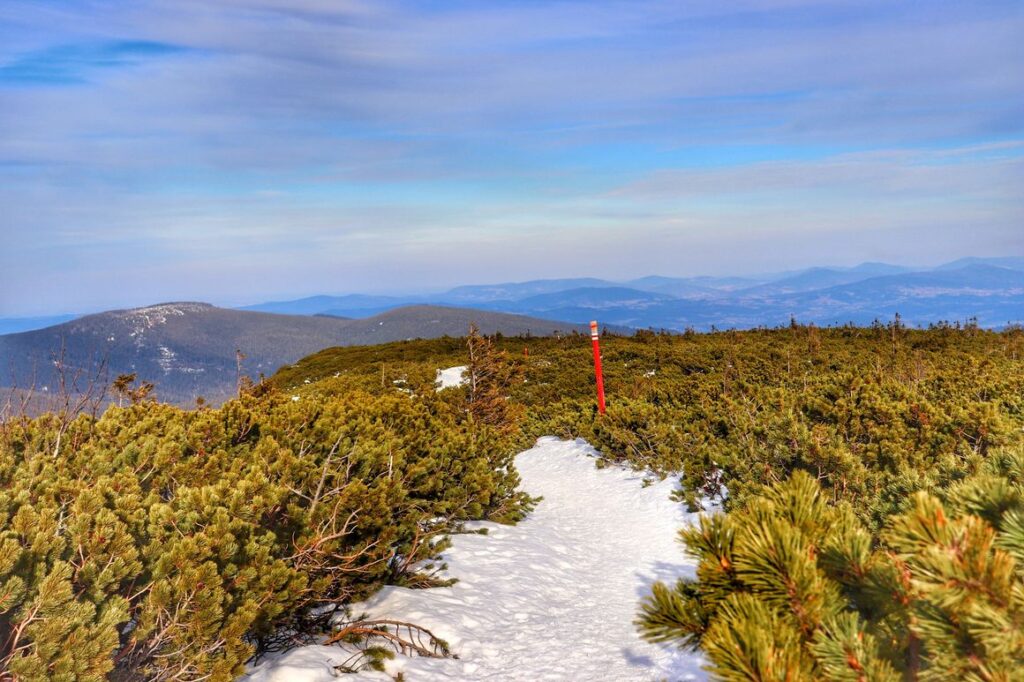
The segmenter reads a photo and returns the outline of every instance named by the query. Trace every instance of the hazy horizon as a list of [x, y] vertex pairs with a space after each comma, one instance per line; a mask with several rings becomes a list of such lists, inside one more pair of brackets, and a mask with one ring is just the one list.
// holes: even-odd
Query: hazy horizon
[[696, 273], [673, 274], [661, 272], [649, 272], [616, 278], [587, 273], [548, 277], [501, 279], [474, 281], [459, 281], [449, 285], [432, 288], [336, 290], [329, 289], [271, 293], [261, 296], [251, 296], [234, 299], [221, 296], [212, 291], [204, 298], [190, 298], [182, 296], [171, 296], [163, 299], [143, 300], [129, 295], [101, 304], [76, 310], [46, 310], [21, 314], [4, 314], [0, 309], [0, 318], [5, 319], [58, 317], [64, 315], [83, 315], [112, 310], [137, 308], [169, 303], [195, 302], [230, 308], [236, 308], [277, 301], [289, 301], [320, 296], [339, 297], [354, 295], [409, 297], [442, 294], [456, 287], [491, 286], [503, 284], [518, 284], [536, 281], [593, 278], [623, 284], [646, 277], [665, 277], [682, 279], [708, 277], [731, 277], [755, 279], [779, 277], [819, 268], [841, 270], [869, 264], [877, 264], [899, 266], [915, 270], [926, 270], [964, 259], [986, 259], [1003, 257], [971, 254], [951, 259], [919, 265], [897, 262], [861, 261], [847, 265], [840, 265], [833, 263], [819, 263], [797, 268], [746, 272]]
[[404, 2], [237, 0], [229, 3], [153, 0], [127, 6], [88, 1], [58, 3], [11, 0], [0, 12], [0, 317], [74, 313], [177, 299], [235, 305], [321, 293], [438, 291], [461, 284], [585, 276], [621, 280], [652, 274], [671, 276], [732, 275], [876, 261], [924, 267], [970, 255], [1024, 255], [1024, 6], [1017, 2], [895, 4], [878, 1], [745, 0], [738, 2]]

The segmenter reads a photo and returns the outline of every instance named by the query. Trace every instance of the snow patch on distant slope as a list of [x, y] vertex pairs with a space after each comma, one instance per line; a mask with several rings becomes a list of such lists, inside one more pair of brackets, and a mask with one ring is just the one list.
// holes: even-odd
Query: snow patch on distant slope
[[211, 304], [197, 303], [169, 303], [112, 312], [115, 316], [135, 322], [147, 328], [166, 323], [169, 317], [179, 317], [191, 313], [205, 312], [212, 309]]
[[[130, 328], [127, 336], [134, 340], [134, 345], [138, 348], [144, 348], [146, 331], [158, 326], [167, 324], [169, 318], [176, 317], [182, 317], [188, 314], [212, 310], [213, 306], [203, 303], [186, 303], [161, 304], [139, 308], [110, 312], [114, 317], [125, 321]], [[158, 360], [166, 375], [170, 370], [170, 366], [163, 361], [170, 362], [174, 358], [166, 355], [161, 346], [162, 361]]]
[[176, 356], [176, 352], [165, 346], [159, 345], [160, 357], [157, 361], [165, 375], [169, 373], [173, 367], [173, 363]]
[[444, 369], [438, 369], [436, 375], [436, 382], [437, 390], [448, 388], [461, 386], [465, 383], [465, 379], [464, 375], [469, 366], [456, 366]]
[[[445, 557], [449, 575], [460, 580], [453, 587], [422, 590], [387, 587], [365, 603], [353, 605], [354, 612], [415, 622], [447, 640], [460, 659], [399, 658], [388, 666], [389, 675], [404, 671], [411, 682], [430, 680], [704, 680], [701, 655], [641, 641], [633, 624], [640, 598], [647, 594], [652, 582], [694, 575], [694, 565], [677, 541], [677, 530], [696, 518], [668, 497], [679, 483], [674, 477], [643, 487], [643, 475], [613, 465], [599, 470], [594, 463], [594, 449], [584, 443], [545, 438], [515, 459], [525, 491], [544, 498], [530, 516], [515, 527], [483, 522], [472, 526], [488, 528], [488, 535], [458, 535]], [[351, 655], [338, 647], [306, 646], [264, 661], [249, 676], [250, 682], [324, 682], [335, 679], [331, 669]], [[341, 679], [390, 680], [391, 676], [369, 672]]]

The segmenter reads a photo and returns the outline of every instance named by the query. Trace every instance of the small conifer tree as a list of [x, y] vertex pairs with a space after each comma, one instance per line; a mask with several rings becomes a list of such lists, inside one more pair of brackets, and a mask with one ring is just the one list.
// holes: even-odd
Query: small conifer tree
[[520, 425], [524, 412], [521, 406], [509, 400], [509, 394], [517, 383], [522, 383], [524, 375], [523, 367], [509, 358], [506, 352], [497, 348], [492, 340], [480, 333], [474, 324], [469, 330], [466, 340], [469, 362], [466, 372], [468, 387], [468, 411], [476, 421], [506, 434], [515, 431]]
[[845, 681], [932, 680], [1010, 681], [1024, 679], [1024, 450], [994, 456], [979, 474], [949, 488], [939, 496], [922, 492], [914, 494], [906, 511], [891, 518], [875, 547], [870, 534], [846, 504], [830, 505], [817, 482], [803, 471], [767, 489], [741, 510], [704, 517], [698, 525], [679, 534], [699, 563], [696, 581], [680, 580], [674, 587], [658, 583], [642, 606], [638, 624], [645, 638], [704, 649], [710, 660], [709, 671], [722, 680], [812, 680]]

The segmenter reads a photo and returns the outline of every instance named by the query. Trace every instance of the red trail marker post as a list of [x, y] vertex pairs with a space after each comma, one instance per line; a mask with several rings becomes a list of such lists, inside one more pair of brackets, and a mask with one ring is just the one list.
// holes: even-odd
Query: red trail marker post
[[598, 403], [598, 409], [600, 414], [605, 414], [606, 409], [603, 376], [599, 340], [598, 324], [597, 321], [591, 321], [590, 326], [593, 351]]

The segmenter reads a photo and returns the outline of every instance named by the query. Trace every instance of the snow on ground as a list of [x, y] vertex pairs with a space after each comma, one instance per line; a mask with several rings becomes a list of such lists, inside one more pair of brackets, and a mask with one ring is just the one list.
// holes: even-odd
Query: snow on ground
[[437, 390], [453, 387], [462, 386], [465, 382], [464, 374], [468, 368], [467, 366], [456, 366], [451, 368], [437, 370], [436, 379]]
[[[525, 491], [544, 498], [529, 517], [514, 527], [482, 522], [473, 526], [488, 528], [488, 535], [458, 534], [445, 556], [451, 576], [459, 580], [453, 587], [422, 590], [387, 587], [365, 603], [354, 606], [354, 612], [415, 622], [447, 640], [460, 659], [399, 658], [387, 667], [391, 676], [401, 669], [409, 682], [436, 680], [609, 681], [704, 679], [701, 656], [642, 641], [633, 624], [640, 598], [648, 593], [651, 582], [694, 575], [694, 566], [677, 541], [678, 528], [696, 519], [668, 497], [679, 483], [673, 478], [642, 487], [643, 475], [617, 467], [596, 468], [593, 448], [580, 441], [562, 441], [548, 436], [515, 458]], [[334, 679], [330, 669], [351, 655], [336, 647], [304, 647], [264, 662], [249, 676], [250, 682], [321, 682]], [[343, 679], [386, 680], [391, 677], [380, 673], [360, 673]]]

